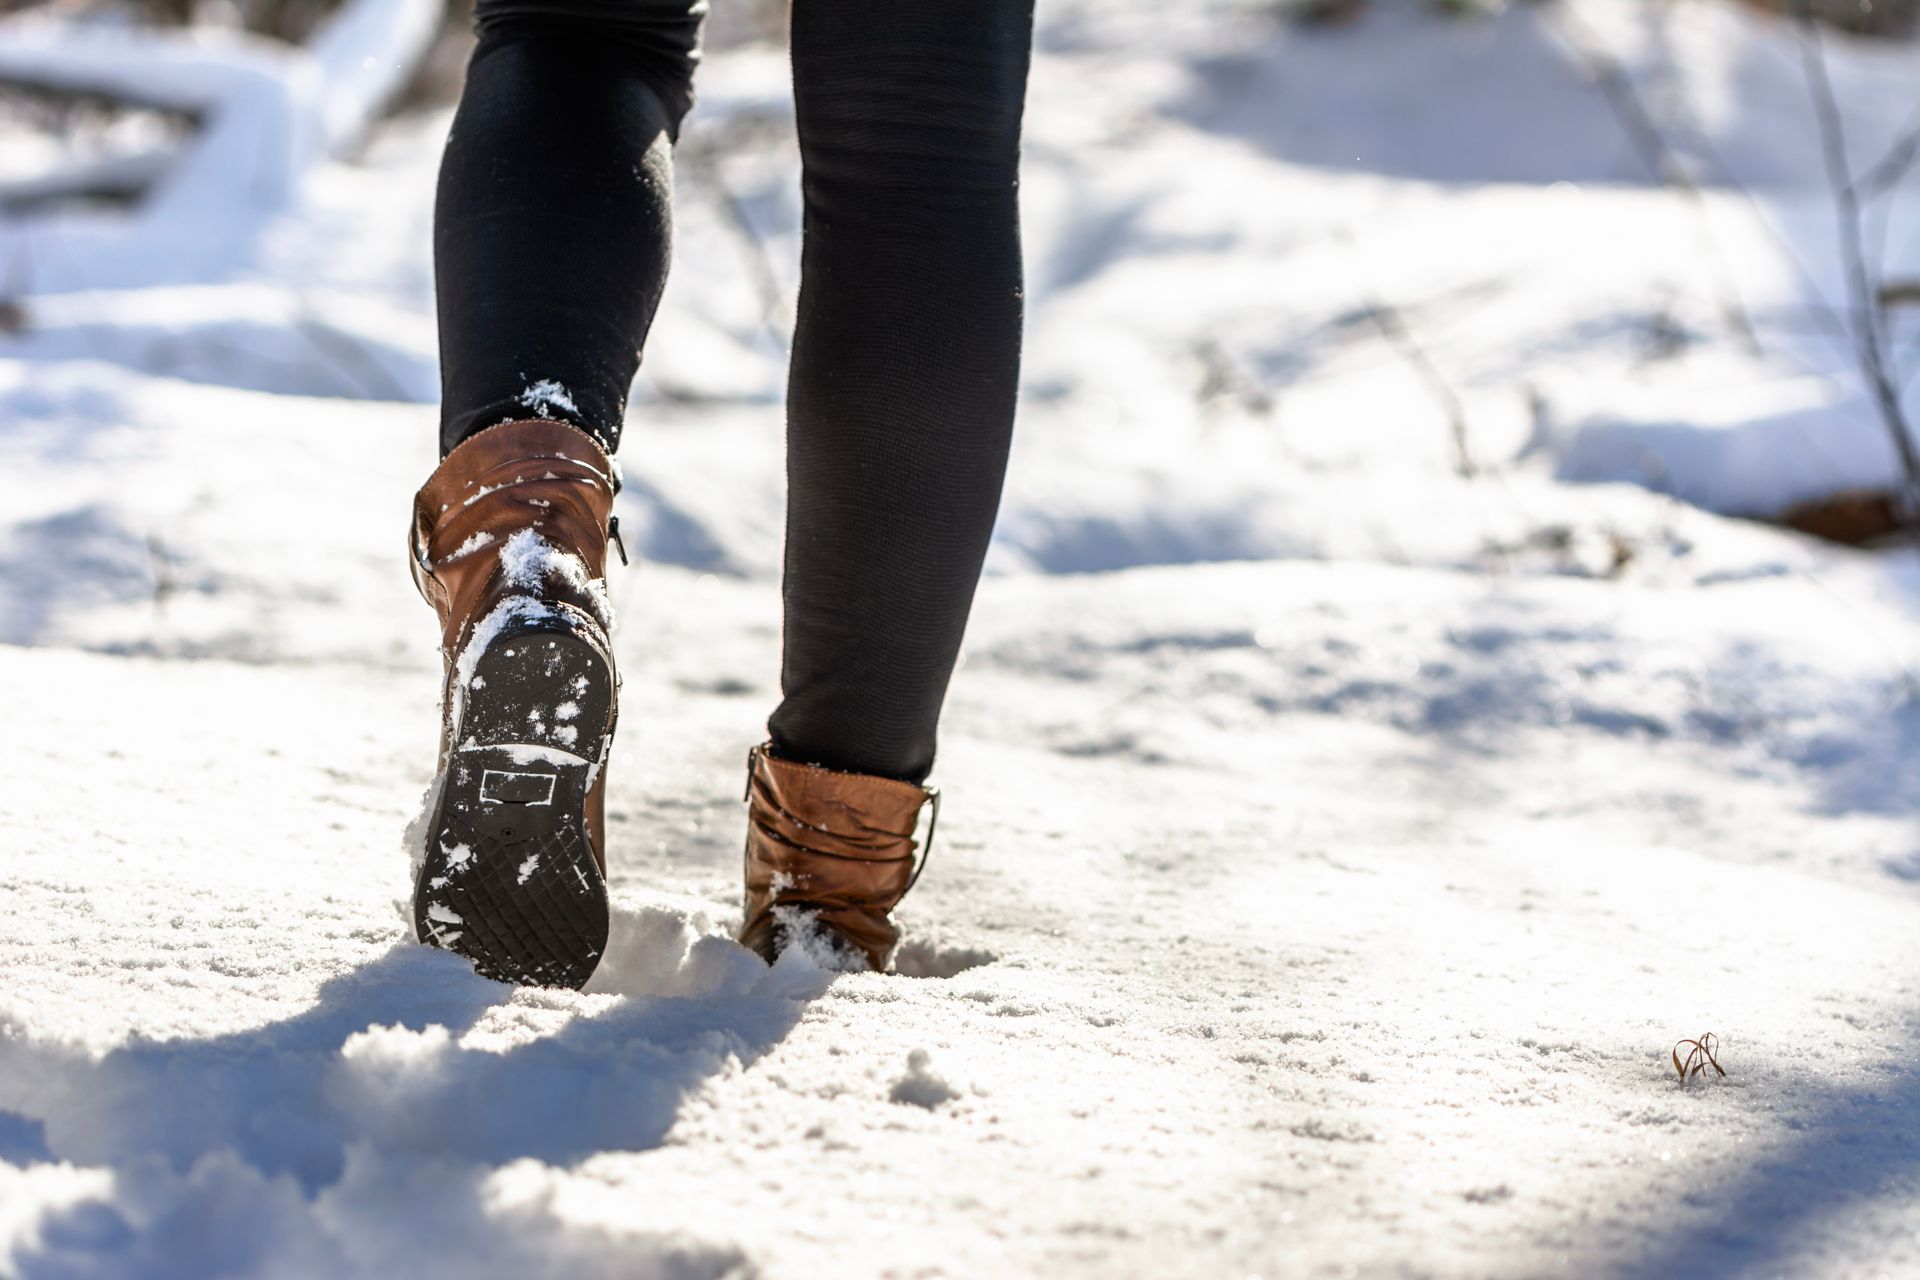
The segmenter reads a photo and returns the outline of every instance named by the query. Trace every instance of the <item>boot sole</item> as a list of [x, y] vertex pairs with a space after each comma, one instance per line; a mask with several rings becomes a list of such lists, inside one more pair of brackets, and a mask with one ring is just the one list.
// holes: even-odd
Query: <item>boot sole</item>
[[578, 988], [590, 977], [606, 947], [610, 916], [604, 879], [593, 854], [586, 822], [586, 798], [610, 747], [616, 710], [614, 668], [602, 647], [565, 621], [541, 620], [494, 637], [477, 661], [454, 729], [447, 771], [426, 840], [426, 856], [415, 884], [414, 915], [418, 939], [468, 957], [482, 976], [518, 985]]

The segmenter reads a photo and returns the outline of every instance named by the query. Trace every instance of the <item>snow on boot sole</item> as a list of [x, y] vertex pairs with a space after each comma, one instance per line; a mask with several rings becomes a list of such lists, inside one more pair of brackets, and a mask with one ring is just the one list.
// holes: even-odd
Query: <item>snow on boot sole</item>
[[599, 646], [567, 626], [537, 624], [495, 637], [476, 662], [465, 694], [414, 895], [415, 928], [419, 939], [468, 957], [481, 975], [512, 984], [578, 988], [590, 977], [606, 945], [610, 916], [604, 880], [592, 850], [586, 820], [586, 798], [611, 742], [616, 690], [610, 663]]

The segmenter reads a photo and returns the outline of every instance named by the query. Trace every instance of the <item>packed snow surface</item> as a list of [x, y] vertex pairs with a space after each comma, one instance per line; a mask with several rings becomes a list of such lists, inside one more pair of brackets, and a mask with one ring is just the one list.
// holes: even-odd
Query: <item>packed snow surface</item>
[[[619, 514], [637, 565], [610, 571], [624, 699], [608, 785], [613, 938], [586, 993], [510, 989], [410, 937], [407, 844], [440, 734], [438, 628], [410, 585], [402, 531], [436, 453], [429, 218], [445, 113], [389, 123], [352, 161], [314, 159], [285, 204], [207, 223], [208, 193], [173, 192], [201, 220], [0, 227], [42, 256], [23, 331], [0, 340], [0, 678], [7, 692], [0, 804], [0, 1275], [28, 1277], [1920, 1275], [1920, 569], [1912, 552], [1850, 553], [1729, 517], [1892, 476], [1890, 445], [1813, 296], [1844, 297], [1791, 30], [1728, 4], [1531, 6], [1464, 21], [1391, 0], [1334, 29], [1290, 28], [1265, 4], [1058, 4], [1042, 5], [1024, 172], [1031, 334], [1013, 473], [942, 734], [938, 847], [905, 908], [897, 973], [845, 973], [798, 949], [771, 968], [737, 946], [744, 757], [777, 697], [783, 362], [799, 222], [781, 50], [716, 47], [682, 144], [676, 262], [629, 418]], [[1883, 153], [1912, 109], [1915, 51], [1834, 41], [1828, 52], [1860, 165]], [[1615, 58], [1700, 179], [1697, 199], [1654, 182], [1581, 49]], [[1912, 213], [1882, 205], [1889, 276], [1920, 274]], [[1710, 1031], [1727, 1074], [1678, 1081], [1669, 1051]], [[377, 6], [358, 5], [350, 48], [377, 38]]]

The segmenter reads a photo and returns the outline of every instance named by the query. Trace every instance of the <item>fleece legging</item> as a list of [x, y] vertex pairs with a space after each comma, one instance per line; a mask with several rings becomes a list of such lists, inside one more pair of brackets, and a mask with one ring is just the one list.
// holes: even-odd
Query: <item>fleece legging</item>
[[[918, 781], [932, 769], [938, 721], [1000, 498], [1013, 417], [1022, 321], [1022, 272], [1016, 197], [1019, 137], [1032, 27], [1032, 0], [792, 0], [791, 55], [804, 193], [802, 276], [789, 379], [782, 697], [767, 726], [777, 756]], [[478, 0], [476, 47], [440, 173], [435, 242], [443, 381], [442, 452], [493, 422], [538, 415], [566, 419], [616, 448], [637, 361], [663, 288], [670, 253], [671, 147], [690, 104], [703, 4], [695, 0]]]

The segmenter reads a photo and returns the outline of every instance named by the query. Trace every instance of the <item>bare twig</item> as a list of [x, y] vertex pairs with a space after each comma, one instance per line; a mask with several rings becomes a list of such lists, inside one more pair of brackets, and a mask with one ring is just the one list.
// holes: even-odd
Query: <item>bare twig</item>
[[[1379, 300], [1368, 287], [1363, 278], [1358, 285], [1361, 297], [1361, 306], [1354, 316], [1355, 321], [1369, 321], [1377, 327], [1390, 346], [1406, 360], [1434, 395], [1448, 421], [1456, 453], [1456, 469], [1463, 478], [1472, 478], [1478, 473], [1470, 451], [1468, 426], [1462, 401], [1413, 335], [1400, 310]], [[1355, 255], [1364, 278], [1364, 262], [1348, 231], [1342, 228], [1334, 234]]]
[[1909, 307], [1920, 305], [1920, 280], [1900, 280], [1888, 281], [1883, 279], [1876, 292], [1876, 298], [1879, 308], [1886, 309], [1904, 306]]
[[1714, 276], [1719, 305], [1725, 323], [1752, 354], [1765, 354], [1758, 334], [1739, 296], [1737, 283], [1715, 236], [1703, 191], [1684, 160], [1672, 148], [1650, 110], [1644, 104], [1622, 62], [1604, 48], [1592, 31], [1574, 13], [1571, 5], [1553, 6], [1548, 23], [1558, 23], [1563, 41], [1584, 64], [1595, 85], [1613, 109], [1631, 145], [1655, 178], [1675, 192], [1695, 212], [1704, 258]]
[[1202, 336], [1192, 344], [1191, 350], [1201, 369], [1201, 383], [1196, 394], [1203, 414], [1210, 411], [1223, 400], [1230, 401], [1246, 413], [1259, 418], [1270, 417], [1274, 408], [1274, 398], [1256, 375], [1218, 336]]
[[31, 324], [31, 316], [24, 298], [29, 288], [33, 264], [31, 232], [22, 229], [13, 257], [8, 265], [4, 281], [0, 283], [0, 334], [14, 334], [24, 332]]
[[[1503, 273], [1451, 287], [1417, 300], [1401, 300], [1394, 305], [1407, 324], [1418, 325], [1425, 334], [1444, 333], [1460, 321], [1479, 316], [1482, 303], [1501, 296], [1513, 278], [1513, 273]], [[1378, 327], [1365, 307], [1352, 308], [1283, 334], [1279, 343], [1303, 369], [1314, 363], [1309, 358], [1323, 349], [1336, 350], [1375, 336]], [[1297, 388], [1313, 386], [1328, 379], [1347, 376], [1348, 369], [1326, 367], [1324, 362], [1312, 371], [1294, 375], [1286, 371], [1262, 376], [1261, 386], [1273, 395]], [[1352, 248], [1350, 236], [1340, 236], [1341, 241]], [[1397, 358], [1390, 351], [1386, 358]]]
[[1407, 361], [1427, 385], [1447, 417], [1456, 453], [1456, 469], [1463, 478], [1472, 478], [1477, 471], [1470, 449], [1468, 425], [1463, 405], [1459, 397], [1415, 338], [1398, 310], [1389, 304], [1368, 298], [1364, 302], [1365, 313], [1379, 328], [1383, 336]]
[[[1768, 209], [1736, 175], [1702, 130], [1690, 128], [1690, 143], [1707, 172], [1708, 183], [1737, 195], [1748, 207], [1755, 225], [1771, 239], [1784, 261], [1791, 266], [1809, 303], [1803, 312], [1816, 323], [1816, 331], [1837, 344], [1850, 357], [1853, 353], [1852, 326], [1828, 298], [1825, 289], [1794, 243], [1775, 223]], [[1580, 25], [1564, 5], [1555, 7], [1568, 45], [1580, 56], [1590, 60], [1600, 43], [1589, 28]], [[1723, 290], [1731, 288], [1729, 274], [1719, 261], [1707, 217], [1707, 207], [1702, 186], [1697, 184], [1689, 199], [1698, 206], [1704, 250], [1715, 265]], [[1644, 120], [1653, 119], [1633, 93], [1632, 83], [1622, 68], [1618, 87], [1630, 96], [1617, 102], [1621, 107], [1630, 102]], [[1618, 67], [1618, 62], [1602, 51], [1598, 56]], [[1657, 126], [1652, 126], [1655, 137], [1661, 136]], [[1729, 324], [1739, 328], [1730, 317]]]
[[167, 604], [178, 588], [178, 575], [174, 567], [171, 553], [157, 532], [149, 532], [146, 540], [152, 581], [151, 598], [156, 628], [164, 623]]
[[1905, 345], [1899, 365], [1907, 370], [1900, 380], [1903, 392], [1913, 386], [1916, 381], [1920, 381], [1920, 334], [1915, 334]]
[[[762, 305], [761, 326], [779, 351], [788, 350], [788, 340], [777, 318], [787, 313], [787, 303], [768, 246], [742, 200], [729, 181], [720, 156], [735, 140], [722, 135], [703, 146], [683, 147], [676, 156], [676, 162], [688, 175], [694, 188], [706, 191], [716, 202], [726, 222], [746, 251], [746, 265]], [[743, 122], [751, 129], [760, 122], [748, 116]]]
[[1860, 369], [1901, 462], [1904, 480], [1902, 500], [1909, 514], [1920, 512], [1920, 447], [1916, 447], [1898, 392], [1889, 373], [1872, 273], [1864, 257], [1858, 192], [1850, 173], [1843, 122], [1827, 69], [1824, 46], [1808, 0], [1793, 0], [1803, 66], [1818, 125], [1822, 153], [1836, 209], [1842, 266], [1846, 278], [1853, 343]]
[[1884, 155], [1850, 184], [1863, 200], [1871, 200], [1888, 191], [1902, 180], [1920, 157], [1920, 112], [1916, 112]]
[[[1709, 1065], [1722, 1079], [1728, 1075], [1716, 1059], [1717, 1038], [1712, 1032], [1702, 1033], [1697, 1039], [1684, 1039], [1677, 1042], [1672, 1051], [1672, 1060], [1683, 1085], [1692, 1077], [1701, 1075]], [[1691, 1046], [1690, 1052], [1683, 1061], [1678, 1051], [1682, 1046]]]

